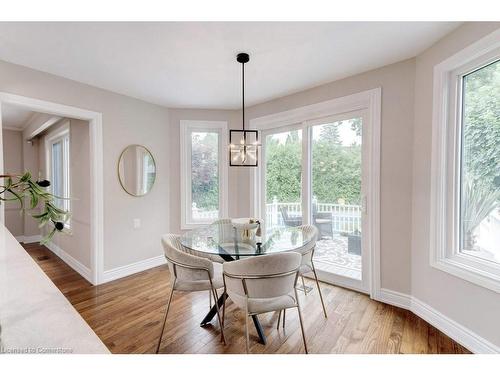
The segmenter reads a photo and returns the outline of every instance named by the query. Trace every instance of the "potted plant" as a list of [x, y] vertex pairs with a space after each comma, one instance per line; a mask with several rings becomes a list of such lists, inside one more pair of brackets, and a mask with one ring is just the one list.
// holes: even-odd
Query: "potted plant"
[[26, 206], [25, 201], [29, 202], [28, 208], [32, 217], [38, 221], [40, 229], [48, 224], [52, 224], [52, 229], [42, 239], [40, 243], [45, 244], [49, 242], [56, 232], [61, 232], [64, 228], [66, 223], [69, 218], [69, 212], [63, 210], [57, 207], [54, 203], [55, 199], [67, 199], [69, 198], [58, 197], [48, 192], [46, 188], [50, 186], [49, 180], [38, 180], [36, 181], [32, 179], [31, 173], [26, 172], [22, 175], [14, 175], [10, 174], [0, 175], [0, 202], [15, 201], [19, 202], [21, 211], [26, 211]]

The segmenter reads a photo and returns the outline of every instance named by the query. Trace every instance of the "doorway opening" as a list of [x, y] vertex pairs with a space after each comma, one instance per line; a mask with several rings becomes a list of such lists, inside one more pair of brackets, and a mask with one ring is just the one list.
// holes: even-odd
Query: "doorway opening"
[[[36, 177], [41, 173], [43, 178], [51, 178], [55, 181], [52, 186], [71, 195], [78, 195], [75, 200], [70, 200], [71, 210], [86, 211], [82, 206], [87, 205], [87, 212], [71, 219], [70, 230], [77, 247], [82, 245], [84, 239], [78, 237], [77, 233], [85, 233], [82, 227], [88, 226], [87, 234], [88, 242], [86, 255], [80, 250], [67, 252], [57, 243], [53, 243], [56, 255], [62, 249], [67, 256], [62, 259], [94, 285], [99, 284], [103, 278], [103, 188], [102, 117], [100, 113], [55, 103], [7, 93], [0, 93], [0, 120], [4, 137], [0, 137], [0, 144], [2, 151], [0, 167], [2, 172], [8, 172], [5, 167], [19, 169], [17, 173], [28, 169]], [[22, 113], [30, 120], [37, 119], [29, 124], [30, 126], [17, 131], [23, 134], [14, 135], [11, 127], [5, 128], [1, 119], [10, 116], [13, 112]], [[17, 146], [22, 148], [21, 162], [14, 156], [11, 160], [20, 165], [6, 165], [5, 154], [16, 153], [16, 147], [11, 144], [12, 139], [17, 139]], [[18, 236], [20, 240], [31, 242], [41, 237], [40, 233], [32, 235], [25, 226], [27, 219], [23, 224], [23, 233]], [[10, 226], [14, 226], [10, 219], [11, 214], [6, 212], [6, 207], [1, 206], [0, 221]], [[72, 146], [70, 133], [79, 138]], [[72, 165], [76, 170], [70, 172]], [[89, 181], [84, 181], [86, 176]]]

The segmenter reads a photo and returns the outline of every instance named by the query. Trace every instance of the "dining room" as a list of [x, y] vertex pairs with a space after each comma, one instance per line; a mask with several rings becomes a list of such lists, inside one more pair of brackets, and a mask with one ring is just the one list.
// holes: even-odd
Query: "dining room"
[[[500, 278], [500, 206], [499, 183], [500, 23], [425, 20], [420, 22], [292, 22], [168, 22], [0, 22], [0, 352], [8, 354], [57, 353], [92, 354], [127, 354], [162, 361], [199, 354], [239, 354], [225, 358], [263, 358], [255, 355], [276, 354], [297, 358], [334, 358], [331, 354], [459, 354], [445, 360], [473, 353], [500, 353], [498, 325]], [[33, 122], [32, 111], [57, 120], [49, 130], [41, 121], [39, 138], [29, 136], [27, 126], [11, 126], [12, 107], [24, 115], [23, 124]], [[27, 157], [34, 141], [39, 142], [36, 163]], [[86, 221], [85, 242], [78, 235], [78, 221]], [[70, 137], [84, 125], [85, 140]], [[74, 243], [78, 250], [58, 251], [68, 243]], [[28, 232], [12, 225], [21, 219]]]

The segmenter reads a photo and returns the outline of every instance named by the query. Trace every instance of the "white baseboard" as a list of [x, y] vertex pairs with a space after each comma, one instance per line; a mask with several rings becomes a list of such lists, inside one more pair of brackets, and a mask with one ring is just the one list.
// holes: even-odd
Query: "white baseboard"
[[135, 273], [143, 271], [161, 265], [166, 264], [166, 260], [164, 255], [158, 256], [143, 260], [127, 265], [104, 271], [103, 276], [102, 282], [105, 283], [111, 281], [131, 275]]
[[499, 347], [468, 329], [455, 321], [447, 317], [435, 309], [414, 297], [412, 296], [411, 311], [423, 319], [443, 332], [451, 338], [474, 353], [489, 354], [500, 353], [500, 347]]
[[92, 274], [91, 270], [66, 252], [61, 248], [52, 242], [47, 243], [45, 246], [60, 258], [68, 265], [88, 281], [92, 284]]
[[500, 347], [483, 338], [457, 322], [444, 315], [440, 312], [416, 298], [403, 293], [398, 292], [386, 289], [382, 289], [373, 298], [382, 302], [409, 310], [430, 324], [438, 329], [469, 350], [474, 353], [485, 354], [500, 353]]
[[[122, 278], [160, 265], [167, 264], [164, 255], [160, 255], [158, 256], [143, 260], [127, 265], [104, 271], [102, 282], [100, 284]], [[87, 267], [66, 252], [61, 248], [52, 242], [50, 242], [45, 246], [88, 281], [92, 284], [92, 271]], [[36, 235], [32, 236], [17, 236], [16, 241], [24, 243], [32, 243], [41, 241], [42, 237], [41, 235]]]
[[382, 302], [402, 308], [409, 310], [411, 310], [411, 305], [412, 301], [410, 296], [406, 294], [382, 288], [375, 299], [376, 299]]
[[27, 236], [21, 235], [23, 236], [17, 236], [15, 237], [18, 242], [23, 243], [31, 243], [40, 242], [42, 238], [42, 236], [40, 235]]

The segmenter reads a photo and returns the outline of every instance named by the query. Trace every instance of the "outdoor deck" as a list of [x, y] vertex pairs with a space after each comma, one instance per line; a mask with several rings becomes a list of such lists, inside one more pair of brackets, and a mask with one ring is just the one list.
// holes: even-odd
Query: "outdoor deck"
[[361, 279], [361, 256], [353, 254], [347, 253], [347, 237], [338, 235], [333, 237], [332, 239], [322, 239], [317, 242], [314, 257], [315, 267], [320, 270], [356, 279]]

